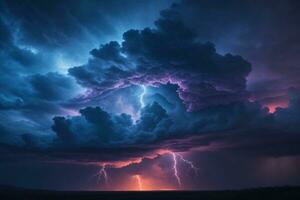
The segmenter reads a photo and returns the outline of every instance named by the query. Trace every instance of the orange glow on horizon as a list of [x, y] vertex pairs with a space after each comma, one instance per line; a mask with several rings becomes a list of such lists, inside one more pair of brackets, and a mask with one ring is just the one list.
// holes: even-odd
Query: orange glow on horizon
[[158, 182], [152, 179], [146, 178], [144, 176], [138, 175], [133, 175], [132, 177], [132, 181], [128, 182], [128, 186], [127, 183], [124, 188], [120, 189], [123, 191], [164, 191], [173, 190], [177, 190], [177, 188], [174, 188], [170, 186], [166, 185], [166, 183], [162, 183], [158, 181]]
[[143, 189], [142, 185], [142, 181], [140, 175], [135, 175], [134, 177], [137, 181], [137, 183], [139, 191], [142, 191]]

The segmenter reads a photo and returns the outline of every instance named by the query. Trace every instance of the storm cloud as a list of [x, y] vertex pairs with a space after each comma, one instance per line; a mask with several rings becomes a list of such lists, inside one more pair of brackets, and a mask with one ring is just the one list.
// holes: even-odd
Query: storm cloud
[[[197, 34], [183, 24], [176, 12], [172, 8], [162, 12], [160, 19], [155, 22], [157, 28], [153, 29], [147, 28], [143, 30], [129, 30], [123, 34], [123, 41], [121, 45], [116, 42], [111, 42], [91, 51], [92, 58], [87, 65], [82, 66], [69, 69], [69, 73], [77, 79], [79, 83], [92, 89], [93, 98], [111, 90], [127, 87], [131, 85], [143, 85], [156, 86], [169, 83], [179, 85], [178, 93], [180, 97], [186, 105], [189, 111], [198, 110], [204, 107], [211, 105], [225, 104], [247, 98], [246, 85], [246, 77], [251, 70], [251, 65], [241, 57], [228, 54], [224, 56], [217, 53], [213, 43], [202, 43], [197, 41]], [[222, 102], [218, 100], [222, 97]]]

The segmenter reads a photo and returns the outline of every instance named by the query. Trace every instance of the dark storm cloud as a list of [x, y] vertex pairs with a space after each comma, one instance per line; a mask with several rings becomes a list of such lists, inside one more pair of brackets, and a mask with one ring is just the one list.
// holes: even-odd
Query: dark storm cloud
[[[51, 1], [36, 1], [26, 0], [24, 1], [5, 1], [4, 5], [7, 9], [11, 17], [17, 18], [22, 30], [20, 37], [20, 40], [24, 43], [36, 46], [42, 46], [57, 47], [68, 43], [75, 37], [79, 37], [83, 34], [89, 34], [84, 32], [90, 31], [98, 35], [103, 35], [103, 33], [112, 33], [114, 30], [112, 26], [104, 19], [105, 17], [95, 9], [89, 9], [94, 7], [96, 2], [89, 2], [89, 4], [81, 5], [72, 1], [62, 1], [58, 7], [58, 1], [55, 2]], [[97, 28], [96, 24], [98, 24], [101, 28]], [[98, 23], [94, 23], [96, 19]], [[37, 27], [45, 27], [43, 28], [35, 28]]]
[[[185, 26], [179, 17], [177, 12], [172, 9], [175, 5], [170, 9], [166, 10], [161, 13], [161, 18], [155, 22], [157, 28], [153, 29], [147, 28], [143, 30], [129, 30], [123, 34], [123, 41], [121, 46], [116, 42], [109, 43], [91, 51], [91, 53], [94, 57], [86, 65], [69, 69], [69, 73], [77, 79], [79, 83], [92, 89], [93, 93], [91, 98], [95, 98], [95, 95], [100, 95], [108, 91], [137, 84], [156, 85], [171, 83], [179, 86], [179, 95], [190, 111], [197, 110], [210, 105], [224, 104], [244, 99], [247, 97], [246, 86], [246, 77], [252, 68], [249, 63], [241, 57], [228, 54], [224, 56], [217, 53], [213, 43], [203, 43], [197, 42], [197, 33]], [[222, 101], [218, 100], [222, 97]]]
[[298, 56], [300, 40], [298, 36], [299, 32], [298, 26], [300, 19], [298, 10], [300, 5], [298, 1], [292, 0], [285, 1], [279, 0], [275, 2], [270, 0], [258, 1], [249, 1], [247, 0], [242, 2], [234, 0], [208, 1], [204, 0], [196, 1], [183, 1], [179, 6], [177, 10], [186, 24], [197, 32], [197, 38], [201, 41], [210, 41], [216, 44], [217, 49], [223, 52], [228, 52], [237, 53], [245, 58], [252, 63], [253, 70], [248, 79], [248, 88], [253, 94], [253, 98], [260, 100], [268, 93], [268, 97], [274, 97], [279, 96], [278, 93], [287, 97], [289, 87], [299, 87], [299, 60]]
[[[56, 73], [43, 74], [36, 74], [39, 73], [44, 73], [48, 67], [51, 69], [51, 62], [47, 61], [43, 53], [34, 52], [29, 49], [19, 47], [15, 42], [14, 36], [15, 30], [12, 30], [12, 22], [3, 13], [0, 18], [1, 34], [1, 45], [4, 47], [0, 49], [0, 71], [1, 73], [0, 88], [1, 93], [0, 98], [0, 109], [2, 110], [13, 109], [21, 111], [26, 107], [26, 110], [33, 110], [38, 107], [40, 108], [34, 111], [42, 113], [44, 109], [42, 108], [45, 103], [51, 104], [50, 101], [54, 100], [61, 100], [67, 98], [62, 98], [62, 93], [69, 95], [71, 99], [72, 90], [76, 87], [72, 79]], [[48, 101], [46, 102], [40, 102], [42, 101]]]
[[[156, 149], [162, 149], [174, 151], [191, 151], [189, 150], [234, 152], [246, 155], [267, 156], [277, 156], [298, 155], [300, 152], [298, 145], [300, 138], [297, 133], [299, 120], [299, 92], [294, 90], [290, 94], [292, 100], [290, 106], [285, 109], [279, 109], [273, 114], [269, 114], [266, 109], [261, 107], [258, 103], [242, 102], [205, 108], [198, 112], [187, 112], [179, 111], [180, 117], [176, 113], [168, 112], [157, 103], [153, 103], [152, 106], [147, 106], [142, 112], [140, 119], [135, 126], [130, 119], [130, 116], [125, 115], [128, 122], [121, 127], [129, 127], [127, 136], [125, 129], [114, 132], [123, 135], [110, 140], [112, 149], [121, 147], [125, 149], [134, 147], [144, 152], [150, 152]], [[105, 137], [101, 136], [101, 130], [109, 130], [103, 128], [96, 132], [99, 142], [93, 147], [102, 147], [101, 142]], [[115, 133], [111, 130], [117, 130], [118, 123], [104, 123], [112, 126], [108, 134]], [[95, 118], [97, 121], [97, 126], [101, 125], [103, 120], [101, 118]], [[113, 116], [109, 117], [106, 112], [104, 121], [115, 118]], [[137, 151], [137, 156], [142, 155]], [[82, 145], [92, 145], [87, 143]], [[111, 156], [114, 157], [114, 152]]]
[[[2, 32], [5, 31], [8, 36], [1, 41], [5, 47], [0, 49], [0, 70], [1, 74], [0, 85], [0, 111], [1, 116], [0, 124], [7, 129], [11, 137], [10, 143], [19, 143], [19, 139], [17, 137], [25, 133], [30, 133], [39, 134], [42, 132], [49, 132], [49, 124], [45, 127], [46, 124], [51, 122], [52, 115], [63, 113], [58, 103], [74, 96], [79, 88], [72, 78], [56, 73], [44, 73], [49, 65], [46, 61], [44, 55], [41, 53], [34, 53], [27, 49], [23, 49], [17, 46], [13, 41], [12, 33], [9, 29], [9, 24], [5, 23], [1, 16], [1, 20], [3, 27]], [[18, 126], [15, 125], [16, 122]]]
[[29, 77], [29, 81], [34, 91], [36, 97], [50, 101], [67, 99], [71, 97], [73, 92], [76, 87], [74, 83], [69, 77], [64, 76], [57, 73], [49, 73], [45, 75], [37, 74], [34, 75]]
[[121, 55], [121, 47], [118, 42], [114, 41], [104, 45], [99, 49], [94, 49], [89, 53], [96, 58], [99, 58], [108, 61], [110, 61], [122, 64], [125, 63], [126, 59]]
[[[157, 1], [150, 2], [146, 1], [130, 1], [125, 4], [120, 1], [98, 1], [94, 0], [86, 2], [66, 0], [62, 1], [39, 1], [33, 0], [17, 1], [5, 1], [1, 3], [3, 12], [8, 19], [9, 17], [20, 30], [17, 34], [18, 43], [29, 45], [40, 48], [62, 48], [66, 51], [79, 55], [79, 53], [67, 47], [75, 47], [78, 51], [78, 46], [85, 49], [89, 43], [91, 49], [94, 45], [91, 43], [97, 43], [108, 39], [112, 35], [119, 38], [119, 32], [124, 30], [128, 25], [139, 27], [144, 25], [144, 23], [150, 24], [157, 14], [156, 10], [160, 8], [167, 7], [170, 3], [170, 1], [161, 2]], [[145, 13], [140, 10], [148, 12], [148, 17], [140, 17]], [[76, 41], [77, 46], [73, 44]], [[132, 10], [136, 11], [133, 14]]]
[[[57, 114], [62, 112], [56, 112], [59, 110], [58, 106], [53, 103], [54, 101], [58, 102], [70, 98], [75, 94], [74, 90], [79, 88], [71, 78], [54, 72], [50, 73], [44, 73], [53, 68], [51, 60], [46, 59], [44, 52], [35, 52], [28, 47], [24, 48], [20, 46], [16, 43], [14, 35], [16, 31], [13, 26], [12, 19], [7, 18], [4, 11], [0, 18], [1, 30], [1, 44], [3, 47], [0, 51], [0, 58], [1, 56], [0, 67], [1, 76], [0, 85], [0, 89], [1, 93], [0, 98], [0, 110], [14, 110], [18, 112], [15, 117], [21, 120], [22, 119], [37, 122], [32, 116], [38, 113], [44, 116], [48, 115], [49, 120], [52, 116], [47, 113], [51, 110]], [[8, 115], [7, 111], [1, 111], [6, 112], [5, 115]], [[7, 116], [8, 120], [11, 117]], [[4, 118], [0, 121], [3, 122]]]
[[[77, 92], [75, 90], [80, 88], [75, 84], [73, 79], [69, 77], [56, 73], [48, 73], [43, 75], [39, 74], [20, 76], [16, 75], [13, 82], [13, 77], [5, 77], [2, 83], [2, 93], [0, 97], [0, 108], [2, 109], [25, 108], [29, 109], [32, 105], [33, 108], [39, 104], [40, 104], [40, 109], [43, 107], [43, 104], [53, 104], [71, 98], [76, 95]], [[12, 83], [9, 85], [5, 84], [7, 80]], [[36, 112], [42, 111], [41, 110], [37, 110]]]
[[[142, 157], [148, 154], [155, 154], [156, 150], [160, 149], [183, 152], [190, 151], [199, 151], [206, 152], [215, 151], [240, 153], [245, 155], [274, 156], [299, 155], [300, 151], [297, 145], [300, 139], [297, 133], [297, 121], [283, 121], [279, 118], [285, 116], [278, 111], [273, 115], [268, 114], [266, 109], [262, 109], [258, 104], [252, 103], [240, 103], [208, 108], [198, 113], [190, 114], [192, 113], [179, 113], [185, 115], [189, 118], [180, 118], [181, 123], [177, 121], [176, 116], [168, 115], [164, 109], [156, 103], [146, 107], [142, 113], [141, 120], [134, 125], [129, 115], [124, 114], [120, 115], [115, 115], [109, 114], [98, 107], [89, 107], [81, 110], [81, 116], [69, 118], [59, 117], [55, 117], [53, 128], [57, 135], [57, 139], [50, 143], [49, 147], [41, 146], [38, 148], [31, 146], [27, 146], [28, 149], [11, 147], [17, 155], [21, 153], [30, 156], [36, 155], [38, 159], [53, 161], [58, 160], [83, 162], [114, 162]], [[185, 126], [180, 128], [180, 123]], [[29, 145], [28, 139], [25, 144]], [[287, 108], [285, 112], [290, 112]], [[296, 127], [293, 129], [288, 127]], [[3, 148], [3, 152], [7, 148]]]
[[[29, 1], [0, 1], [0, 8], [0, 71], [1, 75], [0, 84], [0, 124], [6, 139], [0, 141], [4, 143], [23, 145], [25, 143], [32, 144], [28, 136], [22, 136], [29, 134], [44, 147], [55, 138], [51, 130], [53, 116], [75, 112], [70, 108], [65, 108], [64, 105], [68, 99], [72, 99], [82, 91], [70, 76], [60, 74], [62, 71], [61, 67], [68, 67], [69, 63], [65, 58], [65, 54], [71, 55], [73, 61], [84, 51], [88, 54], [89, 50], [95, 45], [113, 35], [117, 36], [119, 29], [130, 25], [135, 27], [144, 26], [144, 22], [150, 25], [157, 14], [156, 10], [169, 4], [169, 2], [131, 2], [122, 6], [116, 2], [108, 2], [91, 1], [87, 4], [73, 1], [55, 2], [51, 1]], [[133, 17], [134, 14], [141, 15], [137, 12], [131, 13], [138, 7], [143, 7], [143, 15], [146, 10], [149, 14], [148, 18], [141, 18]], [[121, 23], [122, 27], [111, 25], [119, 22], [121, 18], [135, 24], [127, 24]], [[120, 117], [118, 121], [125, 123], [126, 120]], [[85, 51], [85, 44], [89, 44], [88, 49]], [[133, 18], [138, 20], [129, 20]]]
[[166, 132], [167, 128], [166, 127], [165, 120], [167, 116], [166, 112], [158, 103], [154, 102], [153, 104], [147, 106], [142, 110], [140, 120], [134, 125], [130, 115], [125, 114], [115, 115], [108, 113], [99, 107], [87, 107], [80, 110], [81, 116], [78, 116], [67, 119], [63, 117], [54, 117], [54, 124], [52, 128], [56, 133], [58, 137], [58, 141], [66, 144], [70, 144], [75, 147], [77, 146], [90, 147], [116, 147], [124, 145], [143, 143], [148, 143], [157, 139], [160, 133], [159, 129], [162, 129], [162, 132]]

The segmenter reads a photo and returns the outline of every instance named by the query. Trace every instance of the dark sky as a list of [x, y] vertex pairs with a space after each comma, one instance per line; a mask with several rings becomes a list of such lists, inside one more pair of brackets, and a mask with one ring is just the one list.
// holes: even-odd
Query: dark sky
[[0, 0], [0, 184], [32, 188], [63, 190], [141, 190], [190, 189], [202, 190], [231, 189], [267, 186], [300, 185], [300, 77], [300, 27], [299, 0], [248, 0], [242, 1], [234, 0], [160, 1], [132, 0], [124, 1], [118, 0], [90, 1], [76, 0]]

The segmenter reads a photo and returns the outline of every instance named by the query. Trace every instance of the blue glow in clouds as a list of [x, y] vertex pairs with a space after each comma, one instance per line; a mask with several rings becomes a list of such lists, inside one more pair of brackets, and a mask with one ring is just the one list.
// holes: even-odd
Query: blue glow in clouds
[[145, 93], [146, 95], [147, 90], [146, 86], [142, 85], [141, 84], [142, 92], [140, 96], [140, 102], [141, 108], [145, 107], [144, 99]]

